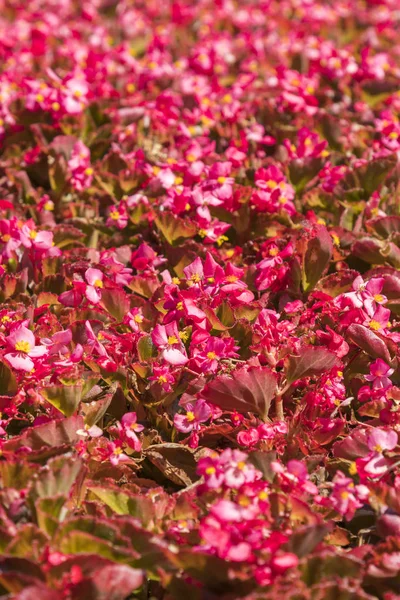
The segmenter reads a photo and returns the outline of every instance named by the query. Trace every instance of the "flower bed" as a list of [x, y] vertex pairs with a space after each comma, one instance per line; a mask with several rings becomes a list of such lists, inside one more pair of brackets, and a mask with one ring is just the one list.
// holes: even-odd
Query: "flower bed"
[[197, 0], [145, 1], [0, 0], [0, 597], [22, 600], [182, 600], [277, 600], [395, 600], [400, 597], [400, 366], [400, 190], [398, 161], [400, 146], [400, 13], [397, 0]]

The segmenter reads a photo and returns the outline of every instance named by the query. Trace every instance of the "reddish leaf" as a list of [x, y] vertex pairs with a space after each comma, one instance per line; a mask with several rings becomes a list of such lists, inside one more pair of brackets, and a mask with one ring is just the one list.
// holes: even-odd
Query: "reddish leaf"
[[74, 587], [74, 597], [78, 600], [88, 599], [97, 600], [123, 600], [129, 596], [133, 591], [142, 585], [143, 579], [143, 575], [141, 570], [132, 568], [126, 565], [108, 565], [95, 571], [90, 579], [84, 580]]
[[289, 384], [303, 377], [313, 376], [325, 371], [329, 371], [334, 366], [338, 364], [338, 359], [336, 355], [323, 347], [310, 347], [305, 348], [299, 356], [292, 355], [287, 357], [285, 361], [286, 373], [286, 377]]
[[391, 363], [391, 357], [386, 344], [379, 336], [368, 328], [360, 324], [351, 324], [347, 330], [346, 339], [354, 343], [372, 357], [376, 358], [380, 358], [386, 362]]
[[45, 447], [53, 447], [76, 443], [79, 437], [76, 432], [84, 426], [82, 417], [77, 417], [73, 416], [62, 420], [54, 420], [48, 423], [26, 429], [21, 435], [7, 441], [3, 445], [3, 451], [14, 451], [22, 447], [26, 447], [35, 450]]
[[363, 429], [356, 429], [347, 437], [337, 442], [333, 446], [333, 453], [335, 457], [350, 460], [355, 460], [358, 458], [366, 456], [369, 452], [369, 449], [367, 443], [367, 432]]
[[333, 243], [330, 235], [325, 226], [318, 226], [314, 232], [314, 236], [307, 243], [306, 251], [303, 256], [302, 265], [302, 282], [304, 291], [308, 292], [314, 288], [328, 267], [333, 251]]
[[208, 384], [207, 384], [202, 393], [202, 397], [209, 402], [218, 406], [222, 409], [228, 411], [237, 411], [241, 413], [249, 412], [256, 413], [264, 419], [267, 418], [271, 403], [276, 393], [277, 383], [276, 375], [267, 367], [251, 367], [249, 368], [242, 368], [234, 372], [231, 376], [225, 375], [216, 378]]

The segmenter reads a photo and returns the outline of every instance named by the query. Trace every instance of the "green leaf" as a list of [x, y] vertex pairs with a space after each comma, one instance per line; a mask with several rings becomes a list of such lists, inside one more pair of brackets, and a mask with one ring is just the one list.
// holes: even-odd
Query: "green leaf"
[[138, 518], [144, 523], [149, 523], [154, 515], [154, 511], [153, 504], [150, 498], [143, 495], [135, 494], [108, 487], [92, 485], [88, 485], [88, 489], [95, 498], [99, 499], [110, 508], [114, 512], [120, 515], [130, 515]]
[[164, 212], [159, 214], [155, 220], [155, 224], [157, 228], [162, 234], [168, 243], [168, 244], [173, 245], [177, 244], [187, 238], [192, 238], [196, 235], [197, 229], [196, 225], [189, 221], [187, 221], [175, 216], [171, 213]]
[[123, 321], [125, 315], [129, 312], [130, 308], [130, 298], [122, 289], [118, 288], [114, 288], [110, 289], [102, 289], [101, 304], [107, 311], [107, 312], [119, 322]]
[[152, 357], [157, 355], [150, 335], [143, 335], [139, 340], [137, 344], [137, 349], [140, 362], [146, 362], [152, 358]]
[[5, 396], [15, 396], [18, 390], [18, 385], [15, 376], [13, 372], [4, 362], [0, 362], [0, 386], [1, 394]]
[[41, 393], [48, 402], [62, 413], [65, 417], [71, 417], [78, 409], [82, 396], [82, 385], [70, 385], [68, 386], [64, 385], [45, 387], [41, 389]]
[[0, 462], [0, 476], [3, 489], [4, 488], [13, 488], [19, 490], [26, 488], [32, 479], [39, 467], [34, 464], [14, 459], [7, 458], [7, 461]]
[[45, 468], [38, 474], [32, 488], [32, 495], [40, 497], [50, 497], [59, 494], [69, 495], [71, 489], [84, 467], [82, 459], [71, 454], [65, 455], [53, 458], [48, 461]]
[[39, 561], [42, 555], [43, 549], [48, 542], [48, 536], [35, 525], [33, 524], [26, 524], [21, 526], [20, 526], [16, 534], [8, 545], [6, 550], [6, 554]]
[[35, 505], [37, 520], [38, 524], [42, 531], [52, 537], [57, 530], [60, 522], [63, 509], [67, 501], [67, 497], [62, 495], [57, 495], [49, 498], [38, 498]]
[[57, 549], [64, 554], [72, 554], [76, 555], [83, 554], [96, 554], [116, 562], [128, 563], [134, 561], [135, 557], [131, 551], [121, 548], [117, 548], [111, 543], [96, 537], [88, 533], [81, 531], [71, 531], [61, 538]]

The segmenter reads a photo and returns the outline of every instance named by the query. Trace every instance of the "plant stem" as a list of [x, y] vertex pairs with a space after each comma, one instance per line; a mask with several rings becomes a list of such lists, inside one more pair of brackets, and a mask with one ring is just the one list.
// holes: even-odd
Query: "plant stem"
[[279, 421], [283, 421], [284, 420], [283, 401], [282, 394], [278, 394], [275, 399], [275, 402], [276, 416]]

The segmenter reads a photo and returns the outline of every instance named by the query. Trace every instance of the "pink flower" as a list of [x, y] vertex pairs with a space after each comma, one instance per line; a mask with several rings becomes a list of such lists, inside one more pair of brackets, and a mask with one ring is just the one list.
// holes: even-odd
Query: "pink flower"
[[367, 326], [374, 331], [378, 331], [383, 332], [387, 328], [390, 318], [390, 310], [383, 307], [384, 306], [379, 305], [375, 310], [372, 305], [366, 316], [365, 320], [363, 324]]
[[118, 440], [115, 442], [108, 442], [107, 447], [104, 454], [104, 459], [108, 458], [113, 466], [117, 466], [121, 462], [126, 462], [131, 460], [123, 451], [122, 446], [122, 441]]
[[338, 471], [333, 480], [333, 490], [330, 496], [330, 500], [334, 509], [344, 516], [348, 521], [352, 519], [356, 510], [364, 505], [369, 496], [369, 489], [364, 485], [355, 485], [352, 479], [346, 476], [340, 471]]
[[83, 429], [80, 429], [76, 432], [79, 436], [84, 437], [89, 437], [96, 438], [100, 437], [103, 433], [102, 429], [97, 426], [98, 425], [93, 425], [91, 426], [85, 425]]
[[394, 369], [389, 367], [382, 359], [378, 358], [374, 363], [370, 364], [370, 374], [365, 376], [365, 379], [368, 381], [373, 382], [373, 389], [387, 389], [393, 385], [389, 377], [391, 375], [394, 373]]
[[117, 206], [115, 205], [110, 208], [108, 218], [105, 224], [109, 227], [116, 227], [119, 229], [123, 229], [127, 226], [128, 222], [128, 216], [125, 205], [121, 203]]
[[381, 453], [386, 450], [393, 450], [397, 446], [398, 442], [398, 435], [395, 431], [391, 430], [386, 430], [378, 428], [374, 428], [369, 434], [367, 440], [369, 450], [379, 453]]
[[199, 371], [214, 373], [219, 369], [219, 361], [224, 358], [234, 357], [238, 357], [238, 354], [234, 351], [239, 348], [235, 344], [235, 339], [228, 337], [222, 339], [214, 336], [209, 336], [205, 345], [203, 348], [199, 347], [194, 335], [193, 337], [192, 343], [193, 351], [192, 349], [194, 359], [193, 361]]
[[164, 392], [168, 393], [173, 390], [172, 386], [175, 382], [175, 378], [170, 371], [168, 366], [159, 366], [155, 365], [153, 368], [153, 375], [149, 377], [149, 381], [155, 381], [161, 387]]
[[137, 416], [135, 412], [129, 412], [122, 416], [121, 422], [123, 430], [122, 431], [125, 440], [128, 445], [133, 448], [136, 452], [140, 451], [142, 446], [141, 442], [136, 434], [143, 431], [144, 427], [137, 423]]
[[85, 291], [85, 296], [92, 304], [96, 304], [100, 302], [101, 296], [101, 291], [100, 291], [103, 287], [103, 280], [104, 274], [98, 269], [92, 268], [88, 268], [85, 273], [85, 278], [88, 284]]
[[184, 346], [180, 339], [179, 333], [176, 322], [165, 325], [156, 325], [151, 334], [153, 343], [158, 349], [162, 351], [162, 356], [166, 362], [168, 362], [173, 365], [182, 365], [187, 363], [188, 359], [186, 355], [186, 351]]
[[369, 314], [372, 314], [378, 305], [383, 304], [387, 302], [387, 298], [381, 294], [384, 284], [384, 277], [376, 278], [371, 278], [368, 282], [364, 282], [362, 276], [357, 276], [354, 280], [352, 286], [353, 291], [341, 295], [337, 297], [336, 302], [345, 299], [349, 302], [352, 307], [357, 308], [365, 308]]
[[201, 283], [203, 279], [204, 274], [203, 269], [203, 265], [201, 260], [198, 256], [191, 264], [184, 268], [184, 272], [185, 276], [189, 283], [189, 285], [197, 285]]
[[37, 231], [27, 225], [24, 225], [21, 230], [21, 240], [23, 244], [27, 249], [32, 247], [36, 250], [40, 250], [45, 251], [50, 249], [53, 245], [53, 233], [49, 231]]
[[82, 191], [88, 188], [92, 183], [94, 171], [90, 163], [90, 152], [86, 145], [83, 142], [79, 141], [74, 145], [68, 165], [71, 175], [70, 181], [76, 191]]
[[35, 364], [32, 358], [38, 358], [43, 357], [49, 353], [45, 346], [36, 346], [34, 334], [29, 329], [22, 325], [11, 333], [6, 339], [9, 345], [14, 351], [5, 355], [5, 357], [14, 369], [30, 372], [34, 369]]
[[247, 461], [247, 454], [244, 453], [238, 450], [232, 450], [228, 448], [221, 455], [220, 460], [225, 469], [225, 475], [224, 480], [227, 487], [234, 489], [240, 488], [243, 484], [252, 482], [259, 478], [260, 474], [254, 467], [252, 464]]
[[219, 457], [218, 456], [214, 457], [206, 457], [200, 459], [197, 465], [197, 471], [199, 475], [204, 477], [206, 487], [210, 489], [218, 489], [222, 484], [224, 480], [224, 471], [222, 466], [219, 461]]
[[179, 432], [188, 433], [195, 429], [199, 429], [201, 423], [205, 422], [212, 416], [212, 412], [207, 403], [203, 400], [199, 400], [194, 406], [189, 403], [185, 405], [186, 414], [175, 414], [174, 419], [174, 425]]

